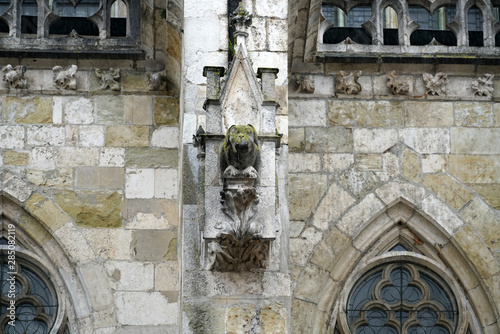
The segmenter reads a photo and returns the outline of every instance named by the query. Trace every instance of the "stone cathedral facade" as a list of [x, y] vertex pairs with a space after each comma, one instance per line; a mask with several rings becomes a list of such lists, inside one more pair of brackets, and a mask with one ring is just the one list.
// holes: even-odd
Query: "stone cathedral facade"
[[0, 0], [0, 292], [0, 332], [38, 334], [226, 333], [435, 334], [500, 334], [500, 2], [496, 0], [241, 0]]

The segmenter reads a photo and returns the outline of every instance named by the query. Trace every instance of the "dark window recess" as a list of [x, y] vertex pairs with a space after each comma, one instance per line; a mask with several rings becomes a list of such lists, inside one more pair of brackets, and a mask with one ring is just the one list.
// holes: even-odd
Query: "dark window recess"
[[0, 33], [9, 33], [9, 27], [7, 23], [2, 19], [0, 19]]
[[384, 45], [399, 45], [398, 30], [399, 29], [392, 29], [385, 28], [383, 31]]
[[36, 34], [37, 32], [37, 16], [22, 16], [21, 19], [21, 33], [24, 34]]
[[469, 31], [469, 46], [474, 46], [478, 47], [480, 46], [484, 46], [483, 32], [481, 31]]
[[498, 33], [497, 35], [496, 33], [495, 40], [495, 46], [498, 47], [500, 46], [500, 33]]
[[99, 30], [96, 24], [85, 18], [81, 17], [62, 17], [51, 25], [49, 30], [49, 34], [60, 35], [66, 35], [70, 33], [74, 29], [79, 35], [86, 36], [99, 36]]
[[367, 31], [362, 28], [355, 28], [347, 27], [349, 28], [339, 27], [335, 27], [327, 30], [323, 37], [323, 43], [328, 44], [335, 44], [339, 43], [343, 41], [348, 37], [355, 42], [359, 44], [371, 44], [372, 42], [371, 36], [369, 35]]
[[410, 37], [410, 41], [411, 45], [425, 45], [429, 44], [432, 40], [434, 38], [441, 44], [448, 46], [457, 46], [457, 39], [452, 31], [444, 30], [415, 30]]
[[[235, 52], [236, 42], [234, 36], [234, 28], [229, 22], [228, 31], [228, 46], [229, 44], [228, 51], [228, 61], [231, 62], [233, 58]], [[240, 2], [240, 0], [228, 0], [227, 5], [228, 10], [227, 13], [228, 17], [228, 21], [229, 21], [232, 14], [238, 7]]]
[[127, 18], [111, 18], [110, 21], [110, 33], [111, 37], [126, 37], [127, 33]]

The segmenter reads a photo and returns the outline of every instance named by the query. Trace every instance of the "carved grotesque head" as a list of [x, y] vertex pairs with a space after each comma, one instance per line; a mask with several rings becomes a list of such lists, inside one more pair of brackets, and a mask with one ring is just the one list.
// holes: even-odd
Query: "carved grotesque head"
[[7, 65], [2, 68], [3, 76], [3, 80], [12, 88], [25, 88], [26, 84], [26, 79], [24, 78], [24, 74], [26, 71], [26, 66], [22, 65], [21, 65], [14, 67], [10, 66], [12, 65]]
[[56, 66], [53, 68], [54, 78], [53, 77], [54, 82], [59, 89], [76, 89], [76, 79], [74, 76], [79, 68], [75, 65], [71, 65], [70, 67], [64, 68], [60, 66]]

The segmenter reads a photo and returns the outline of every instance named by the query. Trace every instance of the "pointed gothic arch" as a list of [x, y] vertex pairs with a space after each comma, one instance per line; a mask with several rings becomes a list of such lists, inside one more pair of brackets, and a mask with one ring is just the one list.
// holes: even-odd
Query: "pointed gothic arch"
[[[489, 285], [481, 271], [484, 259], [469, 258], [457, 239], [457, 235], [473, 231], [465, 224], [462, 218], [450, 210], [440, 201], [421, 187], [401, 182], [391, 182], [375, 191], [384, 204], [383, 208], [374, 208], [369, 216], [360, 204], [352, 206], [343, 217], [349, 216], [354, 224], [351, 228], [337, 224], [331, 228], [317, 245], [298, 281], [294, 294], [292, 309], [292, 318], [301, 320], [300, 331], [314, 333], [334, 333], [334, 329], [339, 330], [341, 334], [350, 334], [345, 314], [347, 298], [357, 280], [369, 270], [394, 258], [394, 254], [387, 255], [388, 250], [398, 244], [411, 248], [411, 252], [405, 252], [396, 255], [414, 263], [420, 262], [448, 282], [452, 282], [454, 294], [459, 300], [459, 307], [461, 314], [458, 334], [465, 333], [469, 330], [473, 333], [498, 332], [497, 318], [498, 314], [494, 298], [489, 292]], [[307, 318], [299, 314], [308, 314]]]

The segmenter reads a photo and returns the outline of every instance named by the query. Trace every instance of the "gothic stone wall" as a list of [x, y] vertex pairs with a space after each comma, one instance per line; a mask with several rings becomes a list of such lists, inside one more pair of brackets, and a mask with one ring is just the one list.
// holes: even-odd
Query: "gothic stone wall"
[[[302, 64], [297, 60], [292, 70], [296, 73], [311, 75], [315, 82], [315, 93], [296, 92], [298, 87], [290, 84], [289, 121], [290, 248], [293, 300], [291, 333], [332, 330], [331, 318], [333, 305], [351, 268], [363, 257], [374, 240], [359, 241], [361, 233], [368, 224], [400, 200], [410, 204], [410, 211], [420, 212], [446, 230], [446, 242], [457, 246], [476, 270], [478, 279], [472, 285], [462, 282], [472, 295], [478, 283], [485, 287], [484, 305], [491, 302], [494, 311], [476, 310], [485, 332], [496, 333], [500, 306], [500, 168], [500, 103], [500, 81], [494, 81], [494, 97], [476, 97], [471, 87], [472, 81], [486, 73], [499, 74], [499, 66], [402, 64], [352, 64], [348, 63]], [[336, 79], [341, 71], [363, 71], [359, 81], [363, 90], [357, 95], [345, 95], [336, 90]], [[447, 95], [427, 96], [422, 80], [423, 72], [433, 73], [442, 72], [448, 74]], [[394, 95], [386, 86], [386, 73], [393, 70], [403, 75], [410, 88], [407, 95]], [[461, 267], [459, 256], [452, 258], [451, 267]], [[433, 234], [418, 225], [414, 229], [422, 235]], [[388, 224], [396, 223], [389, 219]]]

